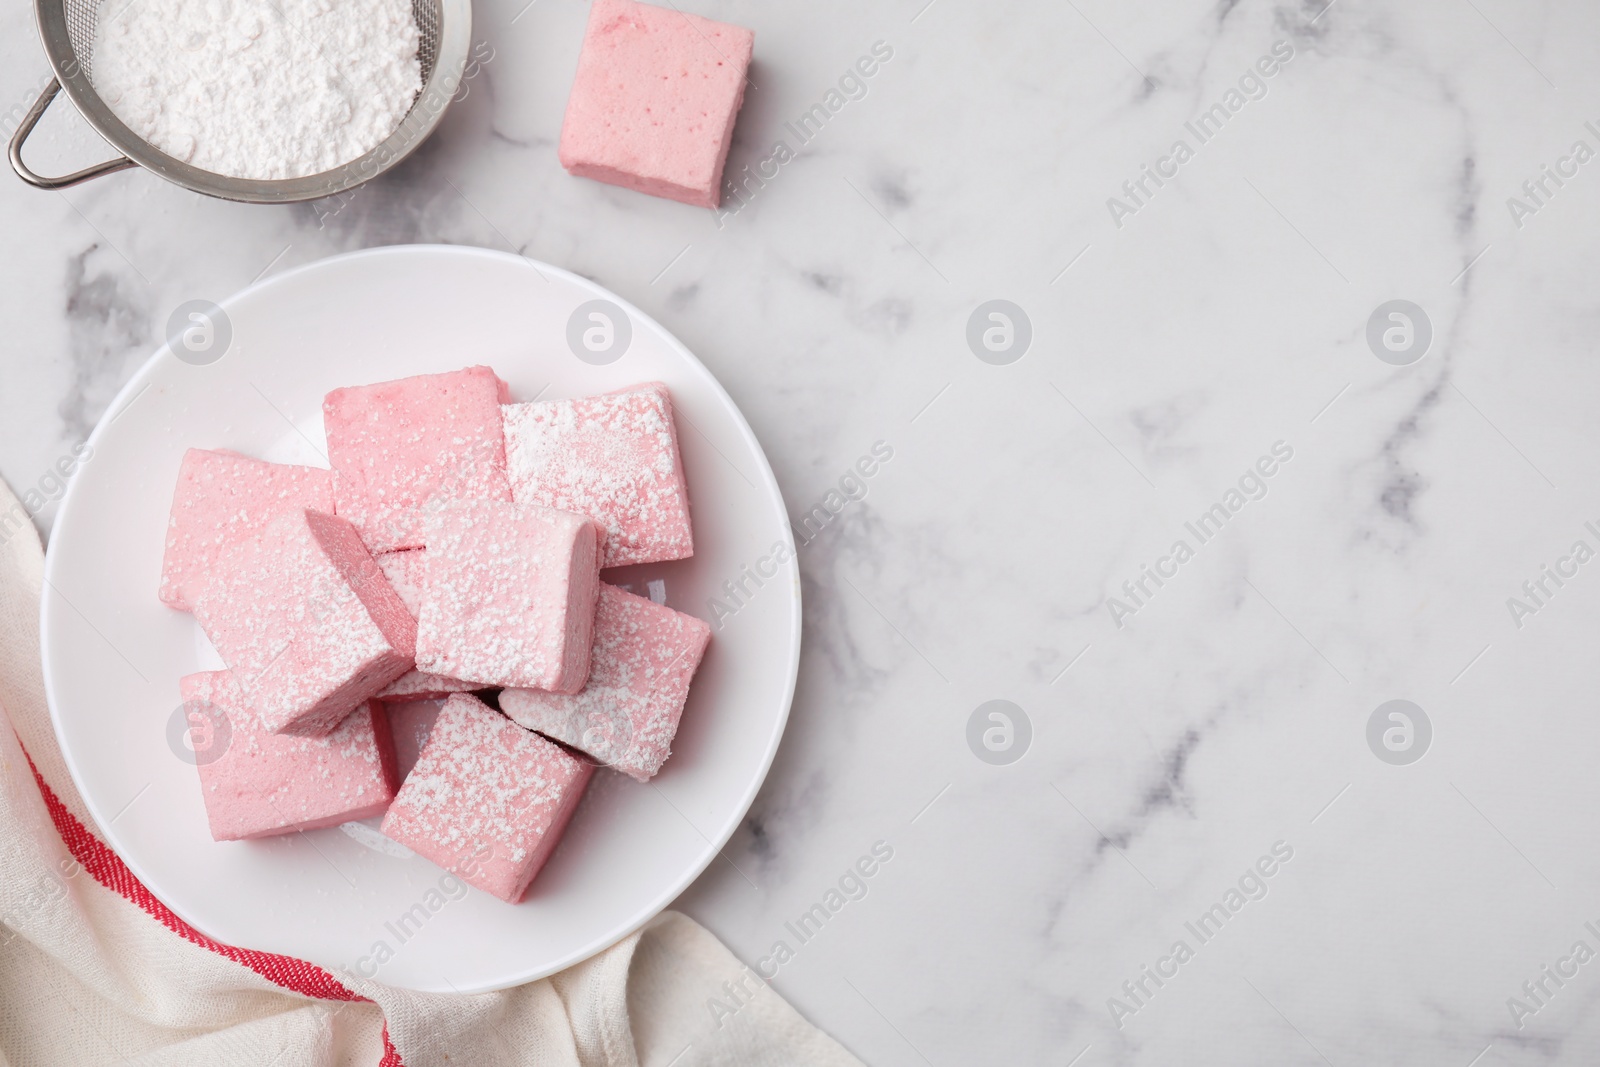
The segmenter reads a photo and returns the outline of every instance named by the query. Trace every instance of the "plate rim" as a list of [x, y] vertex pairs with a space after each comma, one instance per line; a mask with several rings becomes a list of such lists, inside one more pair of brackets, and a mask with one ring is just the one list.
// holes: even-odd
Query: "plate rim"
[[[632, 935], [654, 919], [693, 884], [720, 853], [744, 819], [766, 781], [786, 732], [796, 690], [803, 639], [802, 589], [796, 552], [791, 551], [782, 571], [792, 592], [787, 676], [780, 711], [758, 769], [724, 825], [706, 839], [707, 847], [674, 883], [626, 920], [617, 932], [605, 934], [554, 961], [484, 983], [450, 987], [464, 994], [491, 992], [542, 979], [589, 959]], [[518, 254], [468, 245], [421, 243], [378, 246], [323, 257], [253, 282], [216, 303], [224, 310], [301, 275], [363, 259], [457, 256], [546, 271], [600, 298], [611, 300], [652, 329], [706, 382], [734, 416], [738, 431], [757, 458], [760, 487], [776, 500], [787, 521], [787, 506], [765, 451], [742, 411], [716, 377], [678, 337], [631, 302], [595, 281], [558, 266]], [[95, 804], [67, 743], [50, 665], [53, 659], [51, 631], [54, 579], [59, 563], [55, 532], [70, 520], [78, 495], [79, 479], [71, 478], [58, 508], [45, 549], [40, 604], [40, 663], [44, 692], [57, 747], [79, 797], [102, 839], [150, 892], [191, 928], [212, 936], [159, 893], [135, 858], [125, 853]], [[155, 373], [163, 357], [172, 354], [169, 340], [162, 340], [111, 400], [85, 441], [92, 447], [97, 446], [113, 421], [130, 405]], [[333, 974], [343, 984], [350, 977], [309, 960]], [[441, 990], [394, 986], [432, 993]]]

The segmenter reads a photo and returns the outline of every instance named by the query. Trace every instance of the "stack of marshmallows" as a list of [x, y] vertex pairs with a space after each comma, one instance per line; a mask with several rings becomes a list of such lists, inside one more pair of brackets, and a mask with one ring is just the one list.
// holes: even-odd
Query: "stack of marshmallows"
[[[662, 768], [711, 632], [707, 623], [598, 580], [602, 568], [688, 558], [693, 550], [689, 508], [668, 390], [659, 382], [581, 399], [511, 404], [508, 388], [489, 367], [334, 390], [323, 401], [330, 470], [266, 462], [233, 452], [190, 449], [183, 459], [171, 511], [160, 590], [164, 604], [192, 614], [229, 669], [183, 677], [180, 689], [190, 721], [226, 721], [227, 746], [197, 762], [212, 837], [220, 841], [262, 837], [383, 815], [382, 832], [501, 900], [518, 902], [555, 847], [597, 765], [604, 764], [644, 782]], [[446, 699], [410, 773], [400, 782], [388, 716], [406, 701]]]

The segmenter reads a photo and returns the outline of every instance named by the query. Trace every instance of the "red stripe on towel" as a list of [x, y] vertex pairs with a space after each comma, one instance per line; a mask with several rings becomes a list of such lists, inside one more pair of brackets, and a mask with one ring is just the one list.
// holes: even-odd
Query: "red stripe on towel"
[[[73, 815], [45, 781], [24, 746], [24, 753], [55, 827], [73, 856], [98, 882], [134, 903], [178, 936], [240, 964], [286, 989], [313, 998], [351, 1002], [371, 1002], [343, 985], [323, 967], [292, 957], [240, 948], [218, 942], [189, 925], [148, 890], [113, 850], [94, 835]], [[404, 1067], [401, 1057], [390, 1039], [386, 1022], [382, 1033], [384, 1053], [378, 1067]]]

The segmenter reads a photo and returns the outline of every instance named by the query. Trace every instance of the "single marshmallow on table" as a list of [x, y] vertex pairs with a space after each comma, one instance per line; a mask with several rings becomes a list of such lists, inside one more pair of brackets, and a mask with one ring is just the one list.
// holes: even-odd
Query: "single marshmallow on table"
[[644, 782], [657, 773], [668, 756], [687, 698], [690, 684], [711, 636], [707, 622], [602, 583], [597, 607], [590, 677], [583, 691], [567, 695], [524, 689], [507, 689], [500, 694], [499, 706], [514, 722], [577, 748], [596, 759]]
[[332, 472], [326, 469], [271, 463], [228, 451], [189, 449], [182, 460], [170, 514], [159, 593], [160, 601], [176, 609], [190, 612], [201, 585], [224, 551], [280, 515], [305, 508], [333, 513]]
[[422, 547], [426, 511], [449, 499], [512, 500], [506, 477], [500, 404], [510, 398], [506, 386], [489, 367], [475, 366], [454, 372], [424, 375], [365, 386], [336, 389], [326, 395], [323, 407], [329, 458], [334, 471], [335, 513], [354, 524], [372, 552]]
[[550, 507], [589, 516], [606, 529], [603, 567], [684, 559], [694, 554], [689, 505], [668, 389], [658, 382], [608, 394], [573, 399], [504, 405], [503, 414], [508, 469], [515, 502]]
[[194, 673], [181, 679], [180, 690], [191, 729], [207, 730], [206, 742], [193, 745], [211, 835], [218, 841], [248, 839], [324, 827], [383, 814], [394, 797], [399, 779], [391, 746], [388, 719], [379, 705], [370, 701], [345, 717], [331, 734], [318, 738], [277, 735], [264, 730], [229, 671]]
[[264, 531], [223, 555], [193, 607], [196, 620], [232, 672], [267, 732], [317, 736], [332, 731], [347, 714], [413, 667], [416, 624], [349, 522], [317, 511], [305, 510], [275, 519]]
[[[386, 578], [414, 618], [419, 615], [424, 597], [423, 589], [426, 563], [424, 548], [380, 553], [375, 557]], [[382, 701], [393, 703], [444, 698], [453, 693], [471, 691], [485, 686], [413, 669], [392, 682], [376, 695]]]
[[552, 509], [488, 501], [455, 501], [432, 513], [427, 527], [426, 574], [422, 607], [417, 620], [416, 669], [487, 686], [520, 686], [575, 693], [588, 677], [598, 576], [600, 528], [586, 517]]
[[700, 207], [717, 208], [721, 198], [721, 180], [736, 117], [742, 103], [754, 34], [747, 29], [670, 9], [621, 0], [594, 0], [561, 132], [557, 157], [570, 173]]
[[555, 848], [593, 772], [593, 765], [513, 723], [471, 695], [455, 694], [448, 699], [413, 770], [406, 779], [382, 823], [381, 832], [480, 889], [510, 903], [518, 902]]

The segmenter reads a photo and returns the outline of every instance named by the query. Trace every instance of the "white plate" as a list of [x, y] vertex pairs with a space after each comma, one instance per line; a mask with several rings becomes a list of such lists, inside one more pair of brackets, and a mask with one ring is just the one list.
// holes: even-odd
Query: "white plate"
[[[398, 856], [337, 828], [252, 842], [216, 843], [209, 836], [195, 768], [178, 757], [167, 741], [182, 674], [220, 665], [190, 616], [161, 606], [157, 594], [168, 508], [181, 456], [189, 446], [232, 449], [275, 460], [324, 465], [320, 399], [331, 388], [487, 363], [509, 382], [517, 399], [585, 395], [659, 379], [673, 391], [697, 550], [690, 560], [627, 569], [642, 594], [651, 578], [664, 581], [667, 604], [710, 620], [708, 600], [791, 537], [783, 502], [763, 452], [732, 401], [701, 364], [657, 323], [589, 280], [511, 255], [461, 247], [417, 246], [379, 249], [329, 259], [268, 279], [223, 304], [233, 336], [225, 355], [207, 366], [182, 362], [164, 344], [118, 396], [90, 439], [94, 450], [63, 500], [49, 548], [42, 611], [44, 675], [55, 728], [75, 783], [105, 838], [156, 896], [204, 933], [230, 944], [283, 953], [415, 990], [472, 992], [504, 987], [551, 974], [613, 944], [663, 909], [710, 863], [745, 814], [774, 756], [792, 699], [800, 642], [799, 575], [792, 558], [765, 580], [715, 632], [667, 765], [650, 785], [605, 770], [596, 775], [561, 844], [522, 904], [513, 907], [474, 890], [453, 901], [436, 893], [443, 872], [422, 858]], [[568, 321], [580, 304], [607, 299], [626, 310], [633, 336], [622, 358], [601, 367], [577, 359], [567, 344]]]

